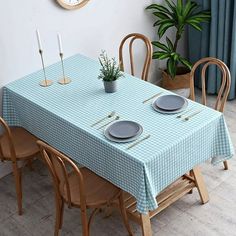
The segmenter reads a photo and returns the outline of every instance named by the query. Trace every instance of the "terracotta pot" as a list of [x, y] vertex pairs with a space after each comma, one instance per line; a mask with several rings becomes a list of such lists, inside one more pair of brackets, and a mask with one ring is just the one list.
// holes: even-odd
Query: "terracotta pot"
[[166, 89], [170, 90], [174, 90], [186, 88], [190, 88], [190, 71], [187, 69], [183, 67], [178, 67], [177, 70], [177, 74], [173, 79], [167, 74], [165, 70], [162, 71], [162, 77], [161, 86]]

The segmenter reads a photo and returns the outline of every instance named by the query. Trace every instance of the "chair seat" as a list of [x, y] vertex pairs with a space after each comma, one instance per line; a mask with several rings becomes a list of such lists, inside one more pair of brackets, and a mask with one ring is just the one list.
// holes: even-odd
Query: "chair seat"
[[[31, 157], [39, 152], [39, 149], [36, 142], [38, 139], [30, 133], [24, 129], [20, 127], [10, 127], [11, 132], [12, 134], [13, 142], [16, 153], [17, 160], [18, 159], [26, 159]], [[4, 133], [0, 138], [0, 142], [4, 159], [9, 160], [7, 159], [11, 160], [11, 156], [9, 144], [8, 139], [6, 133]]]
[[[118, 195], [121, 190], [109, 182], [95, 174], [87, 168], [83, 167], [84, 168], [80, 168], [80, 170], [83, 176], [84, 182], [84, 186], [85, 190], [84, 192], [86, 200], [86, 205], [89, 207], [95, 207], [98, 205], [105, 204], [111, 200], [113, 200]], [[80, 205], [80, 196], [78, 178], [77, 174], [75, 172], [71, 172], [68, 178], [71, 194], [71, 200], [72, 204], [79, 207]], [[66, 187], [65, 183], [61, 183], [61, 190], [63, 198], [67, 201]]]

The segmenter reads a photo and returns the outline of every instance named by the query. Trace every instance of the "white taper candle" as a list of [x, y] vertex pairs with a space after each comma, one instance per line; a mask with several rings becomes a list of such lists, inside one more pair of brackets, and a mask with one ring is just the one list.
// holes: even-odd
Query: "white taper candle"
[[36, 32], [38, 44], [39, 50], [42, 50], [42, 45], [39, 31], [37, 28]]
[[59, 53], [62, 54], [63, 54], [63, 52], [62, 43], [61, 36], [58, 32], [57, 36], [59, 49]]

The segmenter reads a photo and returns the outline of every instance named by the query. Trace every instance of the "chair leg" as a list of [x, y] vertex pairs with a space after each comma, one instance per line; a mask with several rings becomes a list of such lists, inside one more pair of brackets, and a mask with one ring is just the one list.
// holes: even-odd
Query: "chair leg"
[[94, 218], [94, 217], [99, 210], [99, 208], [95, 208], [91, 214], [88, 222], [88, 232], [90, 235], [90, 229], [92, 221]]
[[61, 199], [59, 199], [61, 198], [56, 196], [56, 218], [55, 227], [54, 236], [58, 236], [59, 234], [59, 230], [61, 229], [62, 223], [62, 208], [63, 204]]
[[[190, 171], [188, 174], [192, 177], [193, 177], [193, 173]], [[192, 188], [188, 193], [188, 194], [192, 194], [193, 192]]]
[[122, 191], [119, 197], [119, 201], [120, 209], [123, 221], [127, 230], [129, 234], [129, 236], [132, 236], [133, 234], [131, 229], [130, 226], [127, 215], [126, 210], [124, 204], [124, 202], [123, 191]]
[[64, 200], [62, 199], [60, 207], [60, 222], [59, 227], [61, 230], [63, 222], [64, 208]]
[[227, 170], [229, 169], [228, 164], [228, 162], [226, 161], [223, 162], [224, 166], [224, 169]]
[[13, 168], [13, 173], [15, 181], [16, 191], [17, 196], [18, 210], [18, 214], [21, 215], [22, 215], [22, 190], [21, 177], [21, 173], [20, 168], [19, 170], [16, 162], [12, 164]]
[[81, 235], [85, 236], [89, 236], [88, 222], [87, 218], [87, 214], [86, 209], [81, 209], [81, 213], [82, 227], [83, 234]]
[[33, 163], [32, 159], [30, 159], [27, 161], [27, 165], [30, 171], [33, 171], [34, 169], [32, 163]]

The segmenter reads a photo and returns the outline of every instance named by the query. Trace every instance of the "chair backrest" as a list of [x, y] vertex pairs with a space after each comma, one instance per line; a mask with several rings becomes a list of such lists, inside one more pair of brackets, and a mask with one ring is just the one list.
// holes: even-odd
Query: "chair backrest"
[[190, 99], [194, 100], [195, 101], [194, 78], [196, 70], [199, 66], [203, 64], [200, 75], [201, 75], [202, 91], [202, 103], [203, 105], [207, 105], [206, 92], [206, 72], [207, 68], [211, 65], [215, 65], [220, 69], [222, 76], [221, 83], [217, 98], [215, 105], [215, 110], [222, 112], [224, 111], [224, 107], [228, 97], [230, 89], [231, 81], [231, 77], [230, 72], [226, 64], [220, 60], [212, 57], [206, 57], [208, 58], [203, 58], [196, 62], [193, 67], [190, 74]]
[[[10, 151], [11, 156], [12, 160], [12, 161], [16, 162], [16, 152], [14, 146], [12, 135], [11, 131], [9, 127], [2, 117], [0, 117], [0, 128], [2, 129], [1, 132], [0, 137], [3, 137], [1, 136], [5, 135], [7, 139], [7, 144]], [[4, 160], [4, 157], [2, 149], [7, 147], [2, 147], [1, 139], [0, 140], [0, 160]]]
[[71, 186], [70, 186], [68, 178], [71, 173], [74, 172], [78, 178], [78, 184], [80, 195], [80, 199], [81, 209], [85, 209], [86, 207], [86, 201], [84, 193], [84, 183], [83, 176], [79, 169], [72, 160], [52, 147], [45, 143], [39, 140], [37, 143], [39, 146], [41, 153], [42, 156], [47, 166], [52, 177], [55, 191], [57, 197], [61, 197], [62, 191], [64, 191], [63, 187], [65, 187], [67, 199], [67, 203], [70, 208], [72, 204], [71, 201]]
[[126, 41], [130, 39], [129, 46], [130, 65], [131, 67], [131, 74], [134, 75], [134, 69], [133, 50], [133, 45], [134, 41], [138, 39], [143, 41], [146, 47], [146, 55], [143, 68], [141, 79], [147, 81], [148, 79], [149, 70], [152, 58], [152, 45], [150, 40], [145, 36], [141, 34], [137, 33], [134, 33], [127, 35], [122, 41], [119, 48], [119, 57], [120, 67], [122, 71], [124, 71], [123, 52], [123, 48]]

